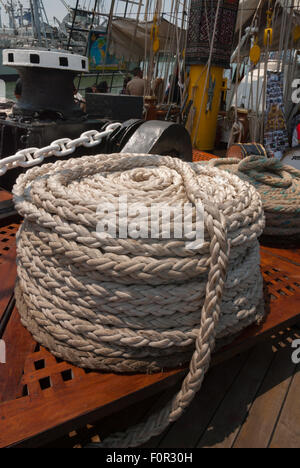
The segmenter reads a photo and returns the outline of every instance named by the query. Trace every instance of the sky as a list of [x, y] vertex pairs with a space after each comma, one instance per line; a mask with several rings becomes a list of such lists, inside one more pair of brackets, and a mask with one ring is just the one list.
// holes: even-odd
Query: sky
[[[63, 3], [65, 3], [74, 8], [76, 4], [76, 0], [43, 0], [44, 6], [50, 23], [53, 24], [53, 19], [54, 15], [60, 22], [68, 12]], [[96, 0], [79, 0], [79, 7], [87, 8], [92, 9]], [[100, 9], [102, 5], [101, 11], [108, 12], [112, 0], [99, 0]], [[125, 2], [121, 0], [116, 0], [116, 6], [119, 13], [123, 13], [124, 9]], [[7, 2], [5, 0], [1, 0], [0, 5], [3, 19], [6, 24], [8, 23], [7, 16], [4, 11], [2, 4]], [[14, 0], [16, 2], [20, 2], [26, 9], [29, 5], [29, 0]], [[136, 6], [132, 6], [133, 9], [137, 8]], [[162, 0], [167, 2], [170, 0]]]
[[[63, 18], [67, 13], [67, 11], [63, 4], [60, 0], [44, 0], [44, 4], [48, 17], [50, 23], [53, 23], [53, 17], [55, 16], [58, 20], [62, 20]], [[21, 4], [23, 4], [24, 7], [28, 7], [29, 1], [27, 0], [20, 0]], [[71, 5], [72, 6], [76, 4], [76, 0], [66, 0], [66, 3]], [[2, 5], [0, 5], [1, 6], [2, 16], [5, 21], [7, 17], [4, 12]], [[80, 3], [84, 4], [84, 0]], [[2, 2], [5, 3], [5, 1]]]
[[[49, 21], [52, 22], [54, 16], [58, 18], [60, 20], [66, 15], [67, 11], [65, 7], [63, 5], [60, 0], [44, 0], [44, 3], [45, 9], [47, 13]], [[72, 1], [67, 0], [66, 3], [68, 3], [72, 5]]]
[[[54, 15], [60, 22], [68, 12], [63, 3], [65, 3], [73, 7], [75, 7], [77, 0], [43, 0], [44, 5], [50, 24], [54, 23], [53, 19]], [[125, 7], [125, 0], [116, 0], [114, 13], [123, 16]], [[108, 14], [111, 4], [111, 0], [99, 0], [100, 11]], [[138, 8], [136, 4], [138, 0], [134, 0], [134, 3], [128, 6], [127, 13], [128, 17], [136, 18], [136, 13]], [[169, 19], [168, 14], [171, 8], [171, 0], [161, 0], [162, 10], [165, 14], [166, 19]], [[96, 0], [79, 0], [79, 7], [88, 8], [92, 8]], [[156, 0], [149, 0], [149, 12], [153, 14], [156, 2]], [[16, 2], [20, 2], [25, 8], [29, 6], [29, 0], [13, 0]], [[4, 8], [1, 6], [2, 16], [5, 24], [8, 24], [7, 16], [4, 12]], [[141, 14], [144, 15], [144, 11], [146, 2], [143, 2]], [[0, 0], [0, 5], [6, 2], [6, 0]], [[181, 0], [181, 5], [184, 2]]]

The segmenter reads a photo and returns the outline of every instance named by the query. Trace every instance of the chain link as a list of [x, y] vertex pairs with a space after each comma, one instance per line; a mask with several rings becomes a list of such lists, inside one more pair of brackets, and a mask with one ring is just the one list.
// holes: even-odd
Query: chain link
[[67, 156], [75, 152], [78, 147], [82, 146], [86, 148], [91, 148], [100, 144], [104, 138], [108, 136], [121, 126], [121, 123], [111, 123], [104, 131], [90, 130], [82, 133], [79, 138], [72, 140], [69, 138], [62, 138], [54, 141], [49, 145], [43, 148], [28, 148], [20, 150], [14, 155], [0, 160], [0, 176], [4, 175], [9, 170], [17, 167], [28, 168], [41, 164], [45, 158], [52, 156], [62, 157]]

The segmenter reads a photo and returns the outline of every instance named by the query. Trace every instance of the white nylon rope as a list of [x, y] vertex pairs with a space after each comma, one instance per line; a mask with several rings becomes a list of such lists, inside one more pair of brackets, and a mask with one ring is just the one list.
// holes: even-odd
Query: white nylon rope
[[[262, 277], [260, 271], [259, 247], [257, 239], [264, 227], [264, 218], [260, 196], [252, 186], [229, 173], [167, 157], [148, 155], [115, 154], [84, 157], [33, 168], [19, 177], [13, 191], [16, 208], [25, 219], [17, 238], [17, 256], [18, 282], [16, 289], [16, 300], [22, 322], [39, 342], [57, 356], [83, 367], [119, 372], [150, 372], [180, 365], [190, 361], [189, 371], [180, 391], [162, 411], [151, 416], [147, 422], [105, 441], [101, 446], [114, 447], [129, 447], [139, 445], [160, 432], [183, 413], [200, 387], [209, 365], [216, 338], [231, 336], [262, 317]], [[108, 201], [118, 210], [119, 196], [127, 194], [128, 203], [143, 203], [148, 206], [160, 202], [168, 203], [172, 206], [189, 202], [195, 207], [200, 201], [205, 209], [205, 243], [195, 251], [186, 248], [186, 239], [99, 239], [96, 234], [97, 207]], [[161, 233], [167, 228], [161, 217]], [[130, 214], [130, 222], [135, 220], [135, 214]]]

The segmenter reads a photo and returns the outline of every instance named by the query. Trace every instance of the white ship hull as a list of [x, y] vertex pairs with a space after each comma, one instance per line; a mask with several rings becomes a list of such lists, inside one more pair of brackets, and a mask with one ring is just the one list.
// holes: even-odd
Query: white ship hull
[[4, 66], [2, 63], [2, 49], [0, 49], [0, 79], [2, 79], [7, 82], [8, 81], [16, 81], [18, 77], [18, 73], [17, 70], [11, 67]]

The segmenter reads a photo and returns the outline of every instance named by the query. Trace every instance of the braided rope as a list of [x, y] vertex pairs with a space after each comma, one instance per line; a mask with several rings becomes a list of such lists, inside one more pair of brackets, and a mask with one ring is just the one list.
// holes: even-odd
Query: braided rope
[[[148, 421], [108, 439], [101, 447], [129, 447], [139, 445], [160, 432], [179, 417], [188, 406], [199, 389], [209, 365], [216, 339], [233, 335], [251, 323], [261, 319], [263, 315], [259, 247], [257, 239], [265, 227], [261, 200], [255, 189], [234, 175], [196, 164], [194, 169], [181, 160], [153, 155], [133, 155], [115, 154], [88, 157], [59, 162], [32, 169], [19, 177], [13, 191], [16, 208], [25, 219], [17, 238], [18, 282], [16, 288], [16, 299], [22, 322], [39, 342], [57, 356], [83, 367], [118, 372], [150, 372], [181, 365], [190, 361], [189, 370], [180, 391], [164, 409], [150, 417]], [[100, 238], [96, 235], [97, 207], [106, 202], [112, 203], [120, 217], [118, 201], [121, 194], [126, 194], [130, 203], [144, 202], [148, 207], [153, 203], [166, 202], [173, 206], [179, 203], [192, 202], [194, 215], [196, 204], [200, 202], [204, 208], [205, 237], [203, 245], [196, 250], [188, 250], [185, 240], [167, 239]], [[160, 219], [160, 232], [165, 232], [164, 220]]]
[[231, 158], [214, 160], [209, 162], [210, 166], [225, 170], [238, 175], [241, 179], [251, 183], [257, 189], [261, 196], [266, 218], [266, 227], [263, 234], [272, 235], [298, 235], [300, 231], [300, 171], [275, 159], [269, 159], [258, 156], [250, 156], [242, 160]]

